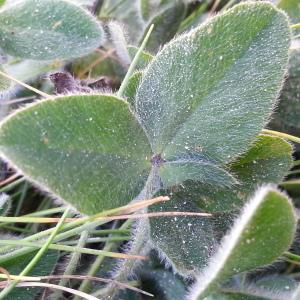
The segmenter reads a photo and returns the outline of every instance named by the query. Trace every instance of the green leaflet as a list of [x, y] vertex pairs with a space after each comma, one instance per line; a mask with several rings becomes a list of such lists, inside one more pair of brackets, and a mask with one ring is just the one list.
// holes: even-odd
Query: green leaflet
[[56, 69], [60, 66], [59, 65], [55, 65], [55, 63], [47, 61], [24, 60], [23, 60], [18, 62], [6, 65], [7, 73], [8, 73], [15, 78], [24, 82], [31, 80], [38, 77], [41, 74], [43, 74]]
[[59, 97], [39, 102], [20, 110], [5, 120], [0, 126], [0, 149], [2, 157], [10, 162], [26, 176], [37, 184], [43, 189], [52, 193], [59, 198], [68, 202], [81, 212], [87, 214], [94, 214], [103, 210], [124, 205], [137, 196], [143, 187], [151, 168], [150, 162], [151, 152], [148, 142], [141, 128], [130, 111], [127, 103], [113, 96], [101, 95], [80, 95]]
[[[139, 57], [138, 62], [136, 66], [137, 71], [130, 77], [127, 85], [125, 89], [123, 94], [127, 101], [131, 104], [131, 108], [135, 110], [135, 106], [136, 96], [137, 90], [143, 75], [143, 74], [142, 70], [147, 67], [153, 58], [153, 56], [149, 53], [145, 51], [142, 51]], [[136, 54], [138, 50], [139, 49], [133, 46], [128, 46], [127, 49], [132, 60]]]
[[[160, 252], [162, 257], [166, 258], [167, 262], [172, 265], [173, 269], [180, 274], [185, 276], [197, 274], [200, 270], [206, 266], [209, 258], [215, 249], [217, 243], [214, 230], [214, 222], [211, 217], [199, 217], [177, 216], [179, 217], [157, 218], [149, 218], [150, 229], [150, 234], [152, 245]], [[149, 212], [168, 212], [172, 211], [185, 212], [200, 212], [199, 208], [192, 202], [185, 201], [174, 193], [170, 201], [163, 204], [159, 204], [149, 208]]]
[[203, 267], [212, 253], [217, 242], [217, 237], [223, 234], [231, 225], [231, 221], [232, 215], [223, 213], [227, 212], [239, 210], [253, 193], [256, 187], [264, 183], [279, 183], [287, 173], [292, 164], [292, 149], [291, 145], [280, 138], [263, 135], [261, 135], [248, 151], [232, 164], [229, 171], [236, 176], [239, 183], [231, 187], [213, 186], [193, 181], [185, 182], [181, 185], [164, 192], [163, 194], [171, 194], [171, 201], [150, 207], [148, 211], [170, 211], [217, 212], [219, 213], [213, 218], [178, 217], [176, 218], [151, 218], [149, 222], [151, 227], [151, 238], [154, 246], [164, 253], [172, 264], [180, 273], [184, 275], [198, 271]]
[[210, 187], [215, 184], [219, 186], [230, 186], [238, 183], [232, 175], [224, 170], [211, 163], [183, 160], [179, 161], [167, 162], [162, 165], [160, 169], [160, 176], [164, 184], [165, 188], [173, 186], [181, 183], [187, 180], [199, 181], [204, 184], [210, 185]]
[[165, 47], [150, 64], [145, 72], [137, 93], [136, 110], [139, 118], [146, 131], [155, 154], [160, 154], [164, 160], [175, 160], [179, 157], [222, 163], [227, 163], [242, 152], [246, 150], [259, 132], [272, 108], [277, 94], [280, 88], [287, 64], [290, 35], [289, 25], [286, 16], [270, 4], [264, 3], [247, 3], [238, 5], [227, 12], [219, 15], [190, 33], [176, 39]]
[[199, 300], [203, 299], [218, 287], [218, 285], [236, 274], [269, 264], [275, 260], [289, 248], [295, 233], [297, 220], [291, 202], [285, 195], [270, 187], [262, 187], [255, 195], [244, 208], [228, 234], [224, 238], [218, 250], [211, 259], [208, 265], [198, 277], [196, 284], [192, 288], [188, 300]]
[[137, 71], [130, 77], [127, 85], [124, 91], [123, 95], [124, 97], [134, 110], [136, 97], [136, 92], [141, 80], [143, 73], [139, 71]]
[[103, 42], [104, 36], [103, 30], [100, 24], [86, 11], [68, 1], [62, 0], [23, 0], [10, 5], [5, 6], [0, 12], [0, 38], [1, 42], [0, 47], [5, 52], [10, 55], [24, 58], [41, 60], [62, 59], [67, 59], [80, 56], [92, 51], [99, 46]]
[[187, 183], [184, 188], [180, 193], [182, 198], [188, 201], [194, 201], [202, 209], [206, 211], [220, 212], [236, 210], [241, 208], [247, 199], [251, 195], [258, 185], [265, 183], [272, 183], [279, 184], [292, 166], [292, 146], [281, 138], [260, 135], [250, 149], [234, 162], [230, 166], [230, 173], [234, 174], [235, 178], [238, 180], [239, 184], [229, 188], [215, 186], [213, 189], [206, 185], [199, 183]]
[[292, 292], [297, 286], [297, 282], [289, 277], [281, 275], [277, 275], [273, 276], [269, 276], [263, 277], [253, 282], [246, 282], [246, 283], [241, 280], [239, 281], [239, 285], [232, 287], [228, 287], [228, 285], [221, 287], [220, 291], [215, 293], [210, 294], [205, 300], [280, 300], [291, 299]]
[[151, 293], [155, 295], [155, 299], [164, 300], [180, 300], [184, 299], [185, 293], [185, 287], [182, 281], [169, 271], [164, 270], [160, 269], [147, 269], [142, 271], [140, 275], [140, 279], [142, 283], [142, 289]]

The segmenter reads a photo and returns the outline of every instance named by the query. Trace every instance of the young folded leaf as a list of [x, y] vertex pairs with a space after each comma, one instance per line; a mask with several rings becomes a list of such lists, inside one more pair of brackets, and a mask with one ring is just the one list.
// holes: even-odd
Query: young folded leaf
[[230, 165], [229, 172], [233, 174], [240, 184], [229, 187], [215, 186], [213, 189], [208, 185], [200, 183], [186, 183], [179, 193], [181, 198], [189, 202], [195, 202], [201, 210], [211, 212], [235, 211], [241, 209], [245, 203], [253, 193], [257, 186], [267, 183], [272, 183], [277, 184], [281, 183], [284, 178], [293, 165], [293, 160], [292, 155], [293, 149], [291, 145], [283, 139], [276, 137], [260, 135], [250, 149]]
[[142, 190], [150, 170], [151, 149], [142, 129], [130, 111], [126, 102], [113, 96], [103, 95], [76, 95], [53, 98], [36, 103], [18, 111], [3, 121], [0, 127], [0, 148], [1, 156], [42, 189], [71, 204], [79, 211], [86, 214], [94, 214], [103, 210], [124, 205], [133, 199]]
[[137, 71], [130, 77], [127, 85], [124, 91], [123, 95], [124, 97], [131, 106], [131, 107], [133, 110], [135, 106], [136, 92], [137, 89], [141, 80], [142, 76], [143, 73], [141, 71]]
[[0, 12], [0, 48], [6, 53], [13, 56], [24, 58], [40, 60], [65, 59], [74, 58], [88, 53], [100, 46], [104, 39], [104, 32], [101, 25], [88, 12], [76, 5], [66, 0], [22, 0], [6, 6]]
[[163, 161], [190, 160], [198, 160], [222, 165], [229, 162], [246, 150], [258, 134], [269, 116], [281, 87], [287, 64], [290, 39], [290, 30], [286, 15], [268, 2], [250, 3], [238, 4], [228, 11], [213, 18], [203, 25], [189, 33], [179, 37], [164, 47], [152, 61], [145, 71], [136, 95], [136, 112], [148, 136], [155, 155], [160, 155]]
[[275, 189], [269, 186], [265, 186], [260, 189], [244, 208], [241, 214], [232, 227], [228, 235], [225, 236], [218, 250], [208, 265], [198, 277], [196, 283], [192, 288], [188, 299], [193, 300], [199, 300], [203, 299], [218, 287], [218, 285], [236, 274], [272, 263], [290, 247], [295, 233], [297, 220], [293, 207], [289, 198]]
[[214, 164], [205, 162], [197, 161], [182, 160], [182, 161], [177, 160], [173, 162], [167, 162], [162, 165], [160, 169], [160, 175], [165, 187], [170, 187], [181, 183], [188, 180], [198, 181], [209, 185], [226, 186], [230, 186], [238, 183], [234, 177], [229, 173], [223, 169], [220, 168]]

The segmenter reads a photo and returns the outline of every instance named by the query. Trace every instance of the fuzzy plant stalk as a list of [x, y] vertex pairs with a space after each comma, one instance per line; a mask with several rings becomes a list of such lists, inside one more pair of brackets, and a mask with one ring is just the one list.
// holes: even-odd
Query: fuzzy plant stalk
[[[132, 235], [132, 239], [131, 243], [127, 246], [126, 253], [133, 255], [138, 254], [145, 256], [148, 254], [151, 249], [151, 246], [148, 238], [150, 234], [150, 228], [148, 219], [140, 219], [133, 224]], [[122, 282], [126, 281], [130, 278], [134, 277], [136, 269], [141, 265], [141, 262], [137, 260], [122, 260], [118, 265], [113, 275], [114, 280]], [[151, 197], [158, 192], [161, 183], [157, 175], [156, 171], [152, 171], [149, 177], [144, 189], [140, 194], [134, 201], [138, 201], [142, 199], [152, 198]], [[101, 291], [101, 295], [106, 299], [113, 299], [118, 295], [119, 291], [115, 289], [115, 285], [111, 284]], [[147, 209], [143, 209], [142, 212], [143, 213], [147, 212]]]
[[126, 68], [128, 68], [129, 67], [131, 63], [131, 59], [129, 53], [128, 54], [127, 43], [124, 34], [123, 29], [121, 25], [114, 21], [112, 21], [107, 24], [110, 36], [110, 40], [114, 46], [116, 53], [116, 54], [120, 60], [122, 65]]

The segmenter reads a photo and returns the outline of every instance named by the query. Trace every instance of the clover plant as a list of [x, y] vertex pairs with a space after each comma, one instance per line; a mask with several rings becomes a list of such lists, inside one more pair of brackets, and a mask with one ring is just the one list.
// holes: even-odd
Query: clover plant
[[[292, 166], [292, 144], [263, 130], [268, 123], [276, 106], [287, 74], [292, 32], [287, 14], [266, 1], [240, 3], [212, 17], [190, 30], [191, 19], [182, 22], [187, 12], [187, 1], [161, 1], [140, 1], [140, 18], [134, 22], [143, 22], [143, 29], [132, 41], [148, 41], [148, 48], [153, 55], [135, 47], [127, 47], [117, 23], [110, 23], [105, 27], [82, 6], [67, 0], [24, 0], [5, 3], [0, 10], [0, 49], [6, 56], [40, 61], [69, 60], [89, 54], [105, 42], [108, 31], [114, 45], [119, 37], [122, 44], [115, 54], [128, 51], [125, 61], [134, 58], [137, 63], [136, 73], [128, 72], [118, 92], [111, 89], [92, 89], [92, 84], [74, 81], [75, 85], [85, 84], [83, 88], [66, 88], [64, 93], [57, 95], [43, 94], [46, 98], [17, 109], [0, 122], [0, 157], [32, 184], [82, 215], [89, 216], [160, 195], [169, 195], [172, 200], [149, 207], [149, 213], [184, 212], [208, 213], [202, 217], [189, 216], [146, 219], [136, 225], [130, 254], [148, 253], [154, 248], [174, 272], [185, 278], [192, 277], [194, 282], [186, 293], [180, 284], [180, 296], [190, 300], [211, 299], [288, 299], [283, 297], [296, 297], [296, 289], [292, 294], [281, 290], [277, 298], [261, 283], [235, 285], [245, 273], [271, 264], [284, 255], [291, 246], [295, 235], [297, 218], [291, 200], [277, 188]], [[3, 72], [0, 78], [0, 91], [9, 90], [12, 83]], [[129, 277], [125, 264], [117, 270], [115, 278], [125, 280]], [[119, 299], [116, 289], [107, 287], [106, 299]], [[144, 36], [152, 23], [155, 29], [149, 39]], [[105, 1], [103, 15], [108, 14], [111, 1]], [[298, 120], [281, 117], [292, 126]], [[281, 95], [287, 95], [286, 103], [290, 97], [285, 86]], [[272, 122], [279, 122], [281, 109]], [[260, 298], [242, 298], [249, 293]], [[120, 19], [129, 21], [132, 12]], [[286, 1], [280, 1], [279, 8], [288, 5]], [[294, 71], [289, 76], [289, 84], [294, 77]], [[152, 272], [155, 276], [164, 276], [159, 272]], [[178, 31], [183, 33], [171, 39]], [[300, 56], [294, 51], [292, 57]], [[171, 23], [173, 27], [166, 33]]]

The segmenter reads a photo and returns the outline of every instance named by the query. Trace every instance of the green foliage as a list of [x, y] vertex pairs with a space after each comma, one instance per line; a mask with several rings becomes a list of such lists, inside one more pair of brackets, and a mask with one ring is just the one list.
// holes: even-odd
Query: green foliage
[[[223, 287], [221, 287], [219, 292], [214, 292], [204, 299], [211, 300], [220, 300], [218, 299], [227, 300], [275, 300], [291, 299], [293, 292], [297, 286], [297, 282], [287, 276], [278, 275], [276, 276], [268, 276], [260, 278], [252, 282], [245, 282], [239, 286], [228, 286], [228, 284]], [[235, 278], [238, 280], [241, 278]]]
[[[239, 183], [231, 187], [227, 187], [213, 186], [193, 181], [185, 182], [183, 187], [172, 189], [164, 193], [171, 194], [171, 201], [166, 203], [160, 204], [149, 208], [150, 212], [165, 211], [182, 211], [201, 212], [201, 211], [222, 213], [229, 211], [240, 209], [250, 197], [257, 186], [268, 182], [279, 183], [287, 173], [291, 166], [292, 160], [291, 155], [292, 149], [291, 145], [279, 138], [267, 136], [259, 136], [254, 145], [236, 161], [230, 166], [230, 172], [235, 175]], [[187, 274], [200, 271], [207, 261], [214, 249], [217, 241], [217, 236], [222, 232], [226, 231], [230, 223], [230, 215], [222, 215], [222, 218], [206, 218], [182, 217], [161, 219], [157, 218], [150, 219], [151, 233], [151, 238], [154, 246], [164, 253], [170, 262], [177, 271], [182, 274]]]
[[[217, 242], [214, 229], [214, 220], [210, 217], [197, 217], [179, 216], [181, 217], [157, 218], [153, 218], [149, 219], [151, 231], [150, 234], [153, 247], [159, 251], [162, 257], [166, 260], [167, 264], [172, 265], [173, 269], [180, 274], [185, 276], [197, 274], [201, 269], [207, 265], [207, 262], [214, 250]], [[168, 212], [172, 211], [185, 212], [201, 212], [195, 203], [187, 201], [174, 193], [170, 201], [164, 204], [154, 206], [149, 209], [150, 212]]]
[[151, 24], [154, 24], [154, 29], [151, 35], [147, 44], [147, 49], [152, 52], [157, 52], [161, 46], [170, 40], [176, 33], [183, 18], [185, 14], [185, 7], [184, 3], [180, 0], [176, 0], [172, 3], [166, 5], [159, 10], [158, 14], [153, 16], [153, 18], [148, 21], [149, 25], [145, 30], [145, 34], [146, 34]]
[[42, 73], [45, 73], [55, 69], [59, 67], [60, 65], [53, 62], [38, 61], [30, 60], [23, 60], [15, 63], [13, 63], [6, 65], [7, 73], [8, 73], [15, 78], [24, 82], [35, 79], [37, 77]]
[[[191, 292], [189, 299], [199, 300], [204, 298], [221, 283], [233, 275], [272, 263], [290, 247], [295, 233], [297, 221], [291, 202], [285, 195], [270, 187], [265, 187], [260, 190], [255, 195], [244, 208], [241, 214], [232, 227], [229, 233], [224, 238], [218, 250], [211, 259], [207, 267], [197, 279], [197, 282]], [[284, 229], [284, 234], [281, 233]]]
[[179, 184], [184, 181], [189, 180], [198, 181], [208, 185], [229, 186], [233, 185], [238, 183], [231, 174], [213, 164], [208, 162], [178, 160], [164, 163], [160, 170], [160, 176], [166, 188]]
[[144, 73], [143, 78], [137, 92], [136, 103], [136, 111], [141, 122], [146, 131], [153, 150], [155, 154], [160, 154], [163, 160], [168, 161], [184, 160], [189, 161], [199, 160], [213, 164], [224, 164], [229, 162], [246, 150], [257, 136], [273, 106], [285, 72], [288, 55], [289, 39], [290, 33], [286, 16], [268, 3], [245, 3], [237, 6], [225, 13], [217, 16], [204, 25], [187, 34], [176, 39], [166, 46], [155, 58]]
[[[242, 3], [225, 12], [228, 7], [239, 1], [140, 0], [107, 0], [101, 1], [79, 0], [8, 0], [0, 11], [0, 47], [4, 54], [2, 67], [10, 74], [23, 81], [28, 80], [49, 99], [38, 101], [16, 111], [0, 123], [0, 153], [5, 165], [4, 181], [8, 178], [11, 166], [23, 177], [0, 190], [11, 191], [11, 201], [5, 200], [0, 210], [3, 215], [9, 213], [14, 217], [37, 210], [35, 216], [51, 216], [62, 212], [61, 208], [48, 209], [52, 202], [46, 197], [37, 208], [41, 196], [16, 183], [28, 180], [51, 195], [74, 207], [78, 212], [89, 215], [156, 195], [170, 195], [171, 200], [148, 208], [150, 212], [209, 212], [210, 217], [174, 216], [144, 220], [135, 225], [135, 237], [130, 254], [147, 255], [151, 245], [172, 268], [166, 271], [147, 263], [136, 273], [139, 287], [154, 294], [156, 300], [183, 299], [189, 282], [183, 282], [179, 276], [190, 276], [198, 279], [190, 299], [238, 299], [257, 300], [290, 297], [298, 293], [296, 286], [278, 278], [269, 280], [267, 276], [257, 281], [257, 272], [243, 273], [272, 263], [290, 246], [295, 232], [296, 222], [293, 208], [288, 198], [273, 188], [266, 186], [243, 208], [258, 186], [268, 183], [280, 184], [287, 174], [295, 176], [297, 169], [288, 174], [292, 164], [292, 146], [281, 138], [260, 134], [274, 107], [278, 107], [275, 121], [282, 115], [280, 123], [289, 122], [286, 126], [296, 128], [298, 120], [295, 103], [298, 99], [298, 56], [295, 50], [289, 64], [289, 76], [281, 95], [285, 102], [276, 103], [287, 69], [291, 33], [287, 16], [270, 3], [262, 1]], [[100, 225], [94, 228], [85, 218], [66, 225], [54, 242], [88, 248], [93, 242], [93, 248], [114, 251], [123, 249], [117, 241], [129, 240], [130, 221], [105, 223], [105, 238]], [[121, 264], [112, 259], [103, 261], [102, 255], [85, 268], [75, 268], [80, 254], [75, 252], [76, 259], [67, 263], [66, 272], [108, 277], [110, 269], [116, 269], [114, 280], [122, 282], [132, 278], [130, 273], [139, 262], [128, 260]], [[70, 281], [70, 287], [107, 299], [150, 299], [131, 290], [117, 295], [116, 285], [87, 284], [87, 279], [81, 283]], [[79, 93], [52, 97], [53, 87], [42, 77], [32, 80], [46, 71], [57, 70], [71, 73], [59, 78], [54, 87], [67, 77], [77, 88], [62, 93]], [[1, 229], [25, 233], [24, 241], [44, 241], [53, 229], [42, 230], [38, 224], [24, 225], [2, 223]], [[136, 47], [153, 22], [155, 26], [146, 46], [158, 55], [154, 56], [144, 51], [128, 71], [129, 64], [140, 49]], [[8, 245], [0, 248], [6, 259], [28, 259], [22, 253], [30, 250]], [[292, 195], [299, 195], [299, 179], [282, 183]], [[297, 244], [291, 253], [284, 253], [284, 261], [300, 260]], [[22, 96], [32, 96], [32, 92], [15, 89], [14, 109]], [[0, 78], [0, 93], [9, 96], [10, 82]], [[287, 264], [282, 262], [277, 264], [281, 273]], [[83, 231], [86, 237], [78, 243], [78, 237]], [[104, 22], [105, 33], [97, 18]], [[2, 217], [3, 222], [17, 219]], [[289, 285], [290, 291], [284, 291], [283, 285]], [[195, 28], [181, 36], [175, 36], [190, 29]], [[83, 56], [76, 60], [59, 60]], [[78, 6], [91, 10], [94, 16]], [[122, 99], [106, 93], [122, 95]], [[214, 17], [212, 11], [222, 11]], [[59, 282], [65, 286], [67, 278]], [[206, 17], [206, 22], [195, 29]], [[34, 297], [16, 295], [20, 298]]]
[[[142, 272], [141, 276], [142, 285], [143, 289], [155, 295], [155, 299], [164, 300], [180, 300], [184, 299], [185, 293], [185, 288], [183, 282], [178, 279], [175, 275], [170, 272], [163, 270], [160, 269], [156, 270], [147, 270]], [[153, 299], [152, 297], [145, 297], [145, 300]]]
[[[284, 10], [289, 16], [292, 22], [296, 24], [296, 23], [300, 23], [300, 4], [298, 0], [280, 0], [277, 5], [279, 8]], [[294, 31], [298, 34], [300, 33], [299, 29], [297, 29]]]
[[142, 34], [144, 25], [144, 21], [142, 15], [140, 4], [140, 0], [104, 0], [99, 16], [104, 19], [116, 19], [123, 24], [126, 24], [129, 34], [130, 32], [129, 41], [131, 43], [135, 43], [139, 38]]
[[280, 183], [289, 170], [292, 166], [292, 146], [288, 143], [280, 138], [268, 136], [260, 136], [249, 150], [234, 162], [230, 165], [230, 172], [234, 174], [239, 183], [233, 187], [229, 188], [216, 187], [212, 189], [202, 184], [187, 185], [181, 195], [185, 192], [185, 199], [191, 201], [195, 201], [201, 209], [208, 211], [220, 212], [236, 210], [242, 207], [247, 199], [253, 192], [257, 186], [266, 183]]
[[123, 94], [124, 98], [128, 101], [134, 110], [136, 92], [142, 78], [143, 73], [139, 71], [137, 72], [136, 72], [130, 77], [127, 85], [125, 89]]
[[[48, 276], [53, 270], [56, 264], [60, 254], [56, 251], [48, 251], [30, 273], [28, 276]], [[16, 258], [14, 257], [1, 264], [1, 267], [5, 268], [10, 274], [14, 275], [18, 275], [26, 266], [30, 262], [35, 255], [31, 253]], [[12, 291], [9, 295], [5, 297], [5, 300], [34, 300], [36, 296], [40, 289], [34, 288], [26, 288], [17, 288]]]
[[[152, 151], [141, 128], [129, 111], [124, 112], [128, 107], [121, 101], [104, 101], [91, 96], [58, 98], [41, 103], [19, 112], [2, 124], [2, 152], [4, 156], [31, 179], [60, 198], [74, 205], [79, 211], [90, 214], [125, 203], [139, 194], [150, 171], [150, 160], [153, 167], [157, 168], [163, 183], [167, 187], [189, 180], [222, 186], [229, 186], [236, 182], [233, 177], [219, 166], [230, 161], [247, 148], [261, 128], [282, 80], [286, 61], [289, 36], [288, 24], [284, 15], [269, 4], [243, 4], [218, 17], [191, 33], [178, 38], [157, 55], [144, 73], [137, 91], [135, 107], [139, 120], [146, 131]], [[89, 142], [106, 135], [106, 131], [112, 132], [110, 138], [105, 141], [105, 146]], [[241, 88], [236, 69], [247, 72], [246, 82]], [[200, 55], [213, 42], [219, 46], [211, 50], [210, 59]], [[25, 137], [18, 128], [24, 127], [31, 128], [31, 139], [26, 138], [26, 142], [22, 141]], [[138, 81], [133, 79], [133, 89], [127, 97], [131, 103]], [[105, 153], [122, 155], [109, 159], [98, 154], [103, 152], [102, 146]], [[86, 176], [101, 182], [98, 189], [96, 183], [82, 180]], [[230, 24], [235, 23], [226, 31], [221, 30], [223, 23]], [[58, 179], [57, 177], [70, 178], [70, 174], [77, 174], [76, 179]], [[229, 48], [226, 44], [228, 40], [235, 41]], [[175, 64], [170, 63], [175, 59], [185, 63]], [[200, 82], [206, 89], [199, 90], [198, 86]], [[111, 184], [119, 186], [111, 192]], [[246, 33], [242, 35], [240, 31], [247, 27]], [[94, 116], [97, 109], [101, 117]], [[104, 199], [114, 201], [104, 204]], [[185, 76], [179, 83], [178, 76]], [[84, 112], [74, 119], [80, 110]], [[112, 119], [107, 115], [113, 111]], [[78, 152], [72, 150], [73, 143]], [[224, 103], [225, 96], [230, 98]], [[278, 64], [273, 64], [274, 60], [278, 60]], [[100, 108], [95, 107], [101, 102]], [[108, 149], [108, 143], [113, 145]], [[211, 90], [217, 85], [217, 89]], [[103, 132], [99, 131], [99, 125]], [[128, 119], [124, 120], [126, 114]]]
[[125, 102], [112, 96], [98, 95], [84, 95], [80, 96], [68, 96], [54, 98], [37, 103], [19, 111], [2, 123], [0, 134], [1, 145], [0, 149], [3, 156], [43, 189], [49, 191], [61, 199], [70, 203], [81, 212], [87, 214], [94, 214], [103, 210], [124, 205], [137, 195], [143, 187], [150, 170], [150, 147], [142, 130], [128, 108]]
[[86, 54], [99, 46], [103, 42], [104, 34], [101, 25], [90, 15], [84, 10], [68, 1], [62, 0], [23, 0], [10, 5], [5, 6], [0, 12], [0, 29], [1, 49], [8, 54], [18, 57], [41, 60], [62, 59], [67, 59], [77, 57]]
[[[141, 51], [143, 52], [140, 54], [138, 62], [136, 66], [136, 69], [140, 70], [145, 68], [150, 62], [153, 58], [153, 56], [149, 53], [145, 51]], [[127, 49], [131, 58], [132, 60], [136, 54], [138, 50], [138, 48], [133, 46], [128, 46]]]

